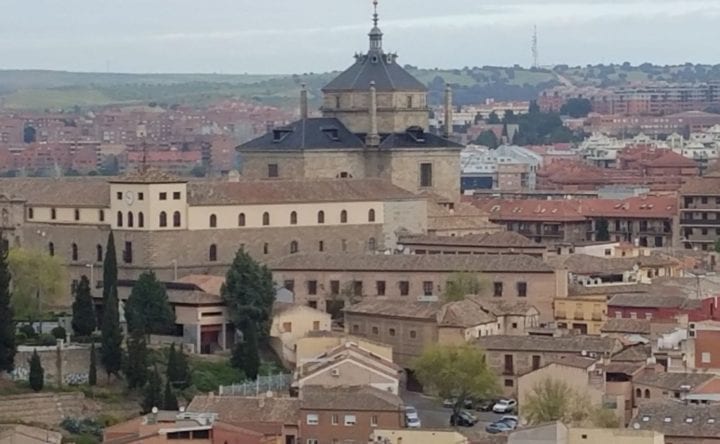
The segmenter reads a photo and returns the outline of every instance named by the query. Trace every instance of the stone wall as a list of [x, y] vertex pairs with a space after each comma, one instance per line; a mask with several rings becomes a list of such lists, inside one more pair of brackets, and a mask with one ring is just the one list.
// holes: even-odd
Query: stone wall
[[282, 179], [292, 180], [293, 179], [299, 180], [305, 177], [305, 163], [302, 152], [289, 152], [271, 153], [266, 151], [258, 153], [254, 152], [242, 151], [240, 155], [242, 159], [242, 172], [243, 178], [252, 179], [268, 179], [268, 164], [278, 164], [278, 177]]
[[[393, 184], [409, 191], [417, 193], [422, 192], [431, 192], [437, 194], [453, 201], [458, 200], [460, 195], [460, 151], [452, 149], [433, 149], [429, 148], [425, 150], [397, 150], [392, 152], [391, 163], [391, 180]], [[420, 187], [420, 166], [423, 162], [432, 164], [432, 187]]]
[[[15, 359], [15, 369], [10, 373], [13, 380], [27, 380], [29, 376], [29, 362], [35, 349], [39, 355], [44, 372], [46, 383], [57, 385], [75, 385], [87, 383], [90, 364], [90, 345], [65, 345], [60, 343], [56, 346], [40, 346], [36, 347], [26, 346], [19, 346]], [[99, 359], [99, 353], [96, 348], [96, 358], [98, 358], [98, 375], [103, 372]]]

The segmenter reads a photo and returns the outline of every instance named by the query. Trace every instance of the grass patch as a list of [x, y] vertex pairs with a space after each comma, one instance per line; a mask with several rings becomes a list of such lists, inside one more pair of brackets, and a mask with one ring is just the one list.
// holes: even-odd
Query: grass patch
[[211, 361], [195, 357], [191, 357], [190, 364], [192, 384], [197, 391], [204, 392], [216, 391], [220, 385], [229, 385], [242, 382], [246, 379], [242, 371], [232, 367], [227, 359], [220, 361]]

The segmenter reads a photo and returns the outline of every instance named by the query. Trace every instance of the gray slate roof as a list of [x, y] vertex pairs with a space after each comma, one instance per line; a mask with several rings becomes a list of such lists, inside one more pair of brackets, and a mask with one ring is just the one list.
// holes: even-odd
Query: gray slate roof
[[425, 92], [428, 88], [395, 62], [388, 63], [388, 57], [382, 53], [371, 52], [370, 54], [358, 56], [356, 62], [325, 86], [322, 92], [349, 91], [364, 91], [369, 89], [371, 81], [375, 81], [375, 87], [378, 92], [409, 91]]
[[643, 430], [653, 430], [665, 434], [666, 438], [683, 437], [708, 438], [717, 438], [720, 434], [720, 405], [701, 405], [685, 404], [679, 401], [668, 400], [663, 402], [651, 403], [643, 403], [638, 406], [638, 412], [631, 422], [631, 427]]
[[294, 122], [285, 127], [273, 129], [265, 134], [242, 145], [239, 149], [244, 150], [263, 149], [261, 150], [275, 149], [279, 151], [313, 149], [361, 149], [365, 147], [363, 139], [352, 133], [336, 118], [323, 118], [302, 119]]

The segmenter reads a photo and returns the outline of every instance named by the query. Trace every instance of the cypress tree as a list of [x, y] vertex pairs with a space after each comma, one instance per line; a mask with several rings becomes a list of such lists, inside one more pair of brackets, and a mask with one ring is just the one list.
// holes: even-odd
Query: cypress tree
[[109, 380], [110, 376], [119, 373], [122, 363], [122, 342], [123, 338], [119, 323], [118, 302], [116, 289], [112, 287], [105, 301], [101, 333], [102, 331], [101, 362], [106, 371]]
[[179, 407], [177, 398], [173, 390], [169, 380], [166, 380], [163, 396], [163, 402], [162, 406], [163, 410], [174, 411], [178, 411]]
[[95, 345], [94, 342], [91, 344], [90, 359], [90, 366], [88, 376], [88, 382], [90, 386], [95, 386], [97, 382], [97, 370]]
[[231, 364], [235, 367], [242, 370], [247, 378], [254, 380], [258, 375], [260, 364], [259, 349], [255, 323], [250, 322], [242, 329], [243, 333], [243, 338], [241, 342], [237, 343], [233, 351], [231, 359]]
[[74, 289], [75, 297], [72, 306], [72, 311], [73, 315], [72, 322], [72, 328], [75, 335], [82, 337], [90, 336], [96, 328], [96, 320], [89, 279], [84, 274], [80, 280], [79, 284]]
[[148, 379], [147, 370], [148, 353], [144, 334], [140, 329], [132, 332], [127, 345], [127, 361], [124, 372], [129, 389], [144, 387]]
[[155, 273], [151, 271], [145, 271], [140, 275], [131, 292], [125, 305], [125, 315], [129, 332], [139, 329], [151, 334], [167, 334], [173, 330], [175, 323], [175, 314], [169, 302], [166, 290], [163, 284], [157, 280]]
[[167, 369], [167, 379], [173, 387], [181, 389], [188, 388], [190, 381], [190, 375], [187, 357], [181, 346], [179, 351], [176, 351], [175, 344], [171, 344], [168, 356]]
[[103, 302], [105, 303], [112, 290], [117, 288], [117, 259], [113, 233], [112, 230], [109, 234], [106, 247], [106, 252], [103, 264]]
[[143, 413], [149, 413], [153, 407], [162, 407], [163, 400], [162, 391], [162, 380], [156, 366], [154, 370], [150, 375], [145, 390], [145, 394], [142, 403], [142, 407]]
[[14, 313], [11, 304], [10, 284], [11, 278], [8, 266], [8, 245], [4, 238], [0, 237], [0, 371], [12, 371], [14, 367], [14, 360], [16, 351]]
[[44, 370], [42, 366], [40, 358], [35, 349], [29, 363], [29, 384], [33, 391], [38, 392], [42, 390], [44, 385]]

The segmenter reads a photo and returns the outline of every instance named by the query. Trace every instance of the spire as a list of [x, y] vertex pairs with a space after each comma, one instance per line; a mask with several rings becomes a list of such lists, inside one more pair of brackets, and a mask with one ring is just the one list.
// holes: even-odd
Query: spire
[[373, 18], [373, 27], [369, 33], [370, 41], [370, 51], [382, 52], [382, 40], [383, 32], [378, 28], [379, 17], [377, 9], [378, 5], [378, 0], [373, 0], [374, 11]]
[[374, 0], [373, 3], [374, 8], [373, 21], [374, 27], [378, 27], [379, 18], [377, 8], [378, 4], [378, 0]]

